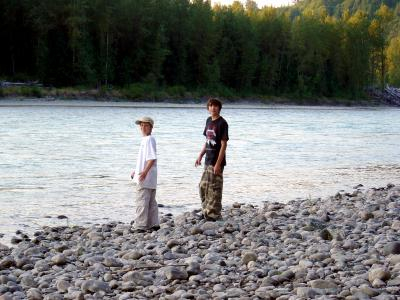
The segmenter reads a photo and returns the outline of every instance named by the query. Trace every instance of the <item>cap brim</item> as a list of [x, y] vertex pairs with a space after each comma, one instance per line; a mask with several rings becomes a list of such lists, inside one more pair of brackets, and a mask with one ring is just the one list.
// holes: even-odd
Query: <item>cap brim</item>
[[148, 123], [152, 126], [154, 126], [154, 122], [153, 120], [149, 118], [150, 119], [144, 118], [142, 118], [135, 121], [136, 126], [137, 125], [140, 125], [142, 123]]

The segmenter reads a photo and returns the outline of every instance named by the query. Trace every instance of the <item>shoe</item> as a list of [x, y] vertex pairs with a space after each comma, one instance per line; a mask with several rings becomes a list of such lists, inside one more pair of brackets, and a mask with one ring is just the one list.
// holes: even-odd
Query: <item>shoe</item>
[[159, 227], [161, 226], [157, 225], [152, 227], [148, 230], [150, 232], [157, 231], [161, 228]]
[[135, 233], [146, 233], [147, 231], [145, 229], [137, 228], [132, 231]]
[[205, 220], [207, 221], [214, 222], [221, 221], [223, 220], [221, 216], [217, 217], [218, 218], [213, 218], [206, 216], [205, 215]]

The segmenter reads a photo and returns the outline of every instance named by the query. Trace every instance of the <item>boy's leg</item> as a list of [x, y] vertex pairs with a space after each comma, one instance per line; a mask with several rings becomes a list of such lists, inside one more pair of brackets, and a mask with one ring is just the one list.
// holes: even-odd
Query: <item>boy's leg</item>
[[135, 228], [140, 229], [147, 229], [148, 227], [147, 221], [148, 222], [149, 207], [151, 192], [151, 190], [144, 188], [138, 187], [136, 193], [136, 211]]
[[148, 227], [152, 227], [159, 226], [159, 218], [158, 205], [156, 201], [156, 189], [151, 189], [150, 192], [149, 206], [148, 221]]
[[212, 166], [206, 166], [203, 172], [199, 185], [199, 191], [201, 202], [202, 207], [203, 215], [205, 215], [206, 205], [207, 207], [206, 202], [209, 186], [210, 176], [211, 175], [210, 173], [212, 170]]
[[212, 172], [210, 186], [208, 192], [207, 201], [206, 214], [208, 218], [215, 220], [221, 219], [222, 218], [221, 214], [222, 206], [222, 198], [223, 180], [223, 176], [221, 175], [216, 175]]
[[200, 184], [200, 195], [202, 203], [202, 210], [205, 217], [209, 219], [216, 220], [221, 218], [222, 203], [223, 175], [215, 175], [212, 166], [207, 166], [203, 174]]

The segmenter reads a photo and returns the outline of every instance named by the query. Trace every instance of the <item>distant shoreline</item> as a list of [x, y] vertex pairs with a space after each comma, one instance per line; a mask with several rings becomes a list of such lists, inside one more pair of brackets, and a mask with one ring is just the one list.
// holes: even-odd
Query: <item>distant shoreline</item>
[[[163, 107], [167, 105], [169, 107], [186, 107], [190, 108], [203, 107], [208, 97], [169, 98], [161, 99], [152, 99], [148, 98], [138, 99], [131, 99], [108, 97], [83, 97], [79, 95], [71, 95], [68, 97], [54, 97], [48, 96], [44, 97], [26, 96], [12, 96], [0, 97], [0, 106], [34, 106], [46, 105], [75, 106], [88, 106], [93, 107], [97, 106], [101, 107], [105, 106], [138, 107]], [[320, 98], [315, 100], [305, 99], [298, 100], [285, 98], [273, 97], [269, 98], [270, 99], [245, 97], [232, 99], [220, 97], [226, 107], [230, 107], [239, 106], [244, 109], [247, 106], [253, 108], [258, 107], [262, 108], [269, 107], [279, 108], [280, 107], [303, 107], [307, 106], [318, 107], [333, 107], [337, 108], [342, 107], [395, 107], [372, 99], [340, 99]]]
[[[203, 108], [206, 101], [205, 99], [196, 100], [194, 99], [178, 100], [172, 101], [169, 99], [156, 101], [150, 100], [135, 101], [123, 99], [78, 99], [42, 98], [14, 98], [13, 97], [0, 99], [0, 107], [48, 106], [83, 107], [116, 107], [127, 108], [131, 107], [144, 108]], [[242, 99], [240, 100], [227, 100], [223, 101], [225, 108], [244, 109], [263, 109], [267, 108], [274, 109], [303, 108], [307, 107], [317, 109], [340, 109], [363, 108], [376, 108], [395, 107], [381, 103], [372, 105], [367, 105], [363, 102], [350, 105], [336, 105], [332, 104], [316, 105], [308, 104], [306, 103], [301, 105], [294, 103], [287, 103], [283, 104], [279, 103], [267, 103], [261, 100], [252, 100]]]
[[205, 103], [210, 96], [215, 96], [219, 98], [226, 104], [270, 105], [295, 106], [343, 106], [347, 107], [360, 106], [390, 106], [378, 100], [365, 95], [361, 98], [353, 99], [342, 97], [300, 96], [289, 94], [283, 94], [279, 96], [273, 95], [265, 95], [248, 93], [243, 95], [239, 94], [221, 95], [220, 93], [211, 91], [171, 91], [162, 88], [153, 90], [132, 90], [128, 88], [123, 88], [97, 89], [70, 87], [62, 88], [53, 88], [38, 86], [31, 86], [12, 86], [0, 87], [0, 104], [10, 100], [27, 101], [90, 101], [98, 103], [110, 102], [119, 103], [166, 103], [184, 105], [200, 104]]

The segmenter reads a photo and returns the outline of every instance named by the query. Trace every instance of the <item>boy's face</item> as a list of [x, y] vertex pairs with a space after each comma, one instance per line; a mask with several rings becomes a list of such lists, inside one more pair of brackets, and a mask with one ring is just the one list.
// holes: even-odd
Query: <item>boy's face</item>
[[140, 128], [143, 136], [146, 136], [151, 135], [152, 129], [152, 127], [150, 123], [141, 122], [140, 124]]
[[220, 110], [219, 106], [214, 104], [212, 104], [208, 106], [208, 110], [212, 117], [213, 116], [219, 116]]

